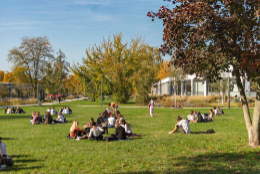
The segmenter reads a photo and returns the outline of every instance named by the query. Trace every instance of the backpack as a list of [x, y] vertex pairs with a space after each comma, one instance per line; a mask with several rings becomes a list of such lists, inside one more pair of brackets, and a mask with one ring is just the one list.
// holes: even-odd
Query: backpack
[[110, 142], [110, 141], [114, 141], [114, 137], [112, 136], [108, 136], [110, 137], [107, 137], [106, 136], [105, 141]]
[[205, 132], [207, 133], [211, 133], [209, 134], [214, 133], [215, 133], [213, 129], [210, 129]]
[[2, 165], [6, 164], [8, 166], [13, 166], [14, 164], [14, 163], [11, 157], [6, 155], [3, 155], [1, 163]]
[[202, 115], [199, 115], [198, 117], [198, 121], [196, 122], [203, 122], [203, 120]]

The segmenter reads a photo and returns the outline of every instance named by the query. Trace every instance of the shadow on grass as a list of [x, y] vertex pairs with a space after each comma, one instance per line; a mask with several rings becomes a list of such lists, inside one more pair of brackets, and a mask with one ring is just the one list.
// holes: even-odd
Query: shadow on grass
[[[28, 165], [33, 165], [33, 163], [40, 161], [44, 161], [42, 160], [32, 159], [31, 157], [31, 160], [29, 155], [13, 155], [11, 156], [14, 162], [14, 166], [9, 167], [8, 165], [6, 169], [1, 171], [2, 172], [8, 172], [15, 171], [28, 170], [39, 169], [43, 167], [44, 166], [30, 166]], [[25, 159], [20, 159], [22, 158], [27, 158]]]
[[171, 160], [171, 164], [168, 164], [167, 167], [162, 167], [161, 169], [157, 169], [152, 171], [148, 170], [137, 172], [124, 172], [130, 174], [139, 173], [137, 174], [145, 173], [149, 174], [162, 173], [166, 173], [170, 174], [171, 173], [180, 174], [185, 173], [190, 174], [190, 173], [194, 174], [209, 173], [207, 174], [228, 173], [245, 173], [249, 174], [254, 173], [260, 173], [260, 166], [259, 162], [260, 158], [260, 152], [251, 152], [247, 153], [245, 152], [225, 153], [213, 153], [209, 153], [192, 157], [176, 157], [178, 158], [172, 157]]
[[210, 133], [201, 131], [199, 132], [190, 132], [190, 134], [213, 134], [215, 133]]
[[31, 116], [25, 115], [7, 115], [5, 116], [0, 116], [0, 120], [5, 119], [22, 119], [26, 118], [30, 121]]
[[9, 138], [3, 137], [5, 138], [1, 137], [1, 140], [17, 140], [19, 138]]

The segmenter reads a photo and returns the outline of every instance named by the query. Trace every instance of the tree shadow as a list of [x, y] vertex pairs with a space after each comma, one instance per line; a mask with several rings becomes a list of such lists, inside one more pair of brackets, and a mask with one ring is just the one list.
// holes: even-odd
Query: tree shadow
[[26, 118], [30, 121], [31, 116], [25, 115], [15, 115], [17, 114], [13, 115], [9, 115], [9, 114], [5, 116], [1, 116], [0, 114], [0, 120], [5, 119], [10, 119], [8, 120], [13, 119], [25, 119]]
[[172, 174], [170, 173], [181, 174], [185, 173], [190, 174], [199, 174], [206, 173], [210, 174], [227, 173], [244, 173], [248, 174], [255, 173], [260, 173], [259, 163], [260, 157], [260, 152], [251, 152], [247, 153], [242, 151], [242, 152], [227, 153], [223, 153], [213, 152], [195, 156], [191, 157], [171, 157], [171, 164], [169, 164], [164, 168], [158, 169], [151, 171], [149, 170], [133, 172], [120, 172], [122, 173], [133, 174], [135, 173], [139, 174], [143, 173], [146, 174], [165, 173]]
[[[44, 166], [29, 166], [29, 165], [39, 161], [43, 161], [44, 160], [39, 160], [31, 158], [30, 157], [29, 155], [12, 155], [11, 158], [12, 158], [14, 162], [14, 166], [7, 166], [7, 168], [6, 169], [1, 171], [2, 172], [6, 172], [17, 171], [26, 170], [39, 169], [43, 167]], [[27, 158], [25, 159], [20, 159], [22, 158]]]
[[1, 137], [1, 139], [2, 141], [7, 140], [17, 140], [19, 138], [9, 138], [3, 137], [5, 138]]

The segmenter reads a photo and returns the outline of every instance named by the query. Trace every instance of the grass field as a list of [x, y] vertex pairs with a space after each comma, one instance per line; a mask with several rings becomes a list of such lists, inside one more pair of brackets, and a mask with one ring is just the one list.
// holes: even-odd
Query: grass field
[[[27, 114], [3, 115], [4, 109], [0, 109], [0, 135], [7, 147], [7, 152], [13, 159], [15, 163], [14, 167], [9, 167], [0, 173], [146, 173], [150, 174], [155, 173], [260, 173], [260, 166], [259, 162], [260, 156], [259, 148], [251, 148], [247, 146], [248, 137], [241, 109], [224, 110], [225, 115], [215, 117], [214, 122], [206, 123], [190, 123], [191, 131], [196, 133], [185, 135], [178, 133], [168, 136], [168, 132], [173, 129], [178, 115], [186, 118], [190, 110], [173, 111], [171, 108], [155, 108], [155, 117], [151, 118], [149, 115], [148, 108], [127, 108], [128, 105], [135, 106], [131, 103], [122, 108], [119, 105], [119, 110], [131, 126], [134, 133], [143, 135], [141, 139], [134, 139], [130, 141], [116, 142], [100, 142], [85, 140], [78, 141], [66, 138], [69, 132], [73, 120], [78, 120], [81, 128], [87, 123], [92, 116], [96, 120], [98, 116], [106, 107], [86, 107], [87, 104], [96, 104], [91, 102], [81, 101], [76, 101], [69, 103], [55, 105], [56, 109], [67, 104], [73, 111], [73, 114], [67, 116], [68, 123], [56, 125], [29, 125], [29, 123], [32, 111], [40, 111], [42, 116], [48, 106], [40, 107], [23, 107]], [[209, 130], [207, 129], [214, 129], [216, 134], [198, 134], [198, 132]], [[198, 109], [203, 113], [208, 113], [208, 109]], [[114, 129], [109, 129], [109, 134], [114, 133]]]

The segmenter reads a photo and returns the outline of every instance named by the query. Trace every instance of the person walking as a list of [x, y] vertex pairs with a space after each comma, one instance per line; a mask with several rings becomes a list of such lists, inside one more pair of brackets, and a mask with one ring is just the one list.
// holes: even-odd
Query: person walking
[[154, 113], [154, 102], [152, 98], [151, 99], [149, 103], [150, 109], [150, 116], [153, 117]]

